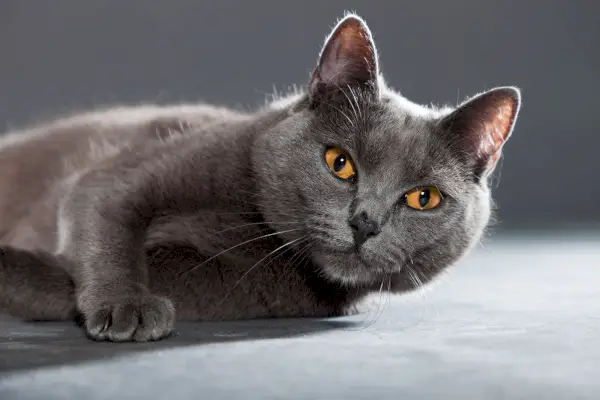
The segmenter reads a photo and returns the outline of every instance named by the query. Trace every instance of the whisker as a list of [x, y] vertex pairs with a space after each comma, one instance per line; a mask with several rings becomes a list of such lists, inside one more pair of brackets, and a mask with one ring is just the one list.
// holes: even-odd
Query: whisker
[[[260, 237], [253, 238], [240, 243], [218, 253], [210, 257], [199, 264], [195, 266], [189, 270], [185, 271], [184, 274], [190, 273], [194, 271], [198, 268], [212, 260], [234, 249], [249, 243], [269, 237], [270, 237], [284, 233], [288, 233], [293, 232], [301, 230], [297, 228], [298, 229], [293, 229], [281, 231], [259, 236]], [[182, 274], [179, 278], [183, 276]]]
[[381, 312], [377, 317], [373, 323], [373, 324], [379, 320], [383, 315], [387, 306], [389, 303], [392, 295], [391, 290], [392, 272], [389, 272], [386, 277], [387, 277], [387, 291], [386, 289], [387, 295], [386, 299], [384, 302]]
[[380, 319], [383, 315], [388, 304], [389, 304], [391, 297], [391, 273], [389, 273], [387, 281], [388, 281], [387, 291], [386, 289], [387, 295], [386, 300], [381, 310], [381, 312], [373, 322], [372, 325]]
[[[377, 308], [375, 312], [376, 317], [379, 312], [379, 308], [380, 310], [381, 304], [382, 292], [385, 280], [385, 276], [383, 276], [381, 282], [380, 287], [378, 292], [379, 300], [378, 298]], [[363, 324], [366, 322], [369, 317], [371, 313], [371, 309], [369, 309], [369, 310], [365, 319], [360, 323]], [[373, 320], [368, 325], [363, 327], [363, 329], [369, 328], [373, 324]]]
[[[236, 288], [246, 276], [264, 260], [272, 254], [285, 247], [288, 246], [286, 249], [273, 258], [267, 263], [262, 265], [265, 266], [269, 265], [288, 251], [295, 247], [297, 245], [305, 242], [310, 239], [306, 236], [304, 236], [287, 243], [274, 250], [262, 259], [247, 270], [238, 280], [233, 286], [224, 296], [219, 305], [221, 305], [229, 298]], [[289, 260], [283, 268], [285, 271], [285, 269], [289, 263]], [[296, 256], [296, 253], [292, 258]]]
[[427, 298], [425, 293], [423, 289], [423, 284], [419, 277], [418, 277], [417, 273], [411, 266], [407, 266], [407, 271], [411, 280], [411, 281], [415, 287], [415, 289], [419, 292], [420, 296], [425, 303], [427, 299]]
[[[293, 244], [301, 240], [306, 239], [306, 235], [302, 237], [298, 238], [288, 242], [278, 247], [272, 251], [262, 258], [247, 270], [238, 280], [230, 291], [233, 291], [245, 277], [265, 260], [273, 254], [280, 250]], [[282, 252], [278, 257], [282, 255], [284, 252]], [[290, 249], [285, 249], [288, 250]], [[270, 260], [273, 261], [275, 260]]]
[[391, 291], [392, 278], [392, 274], [390, 271], [388, 278], [388, 285], [387, 292], [388, 294], [386, 302], [382, 311], [382, 316], [383, 314], [383, 312], [390, 303], [391, 301], [392, 292]]
[[[297, 250], [293, 256], [283, 265], [282, 270], [286, 270], [289, 266], [293, 265], [294, 260], [299, 257], [298, 253], [304, 250], [307, 246], [303, 246], [298, 252]], [[303, 243], [310, 242], [310, 238], [308, 236], [304, 236], [304, 240], [302, 240], [290, 246], [279, 255], [281, 255], [285, 254], [285, 253], [299, 245]], [[313, 243], [308, 243], [309, 246]]]
[[[425, 304], [432, 304], [437, 315], [439, 316], [439, 310], [438, 310], [436, 305], [428, 300], [426, 293], [425, 286], [421, 280], [420, 278], [419, 281], [419, 282], [421, 286], [421, 290], [423, 295], [423, 299], [428, 303]], [[421, 275], [425, 278], [426, 278], [423, 272], [421, 272]], [[418, 269], [417, 271], [417, 276], [420, 271]]]
[[308, 242], [297, 252], [292, 256], [284, 266], [283, 269], [287, 271], [288, 267], [293, 266], [295, 261], [304, 257], [305, 256], [304, 252], [310, 248], [316, 241], [317, 240], [313, 239], [312, 240], [309, 238], [304, 242]]
[[418, 287], [421, 294], [423, 300], [426, 301], [427, 301], [427, 295], [425, 289], [425, 287], [422, 281], [419, 277], [417, 272], [414, 272], [416, 278], [419, 285], [419, 287]]
[[313, 245], [318, 242], [317, 241], [316, 239], [313, 239], [306, 247], [302, 249], [303, 257], [302, 255], [298, 264], [302, 266], [302, 268], [306, 266], [306, 265], [310, 260], [311, 255], [309, 249], [310, 251], [311, 246], [315, 246]]

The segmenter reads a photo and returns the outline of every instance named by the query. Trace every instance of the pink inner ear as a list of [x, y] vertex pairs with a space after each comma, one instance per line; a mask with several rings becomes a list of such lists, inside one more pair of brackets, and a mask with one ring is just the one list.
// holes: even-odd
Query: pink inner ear
[[501, 153], [500, 151], [502, 146], [506, 141], [511, 131], [514, 117], [514, 103], [509, 99], [505, 99], [499, 105], [496, 112], [492, 118], [483, 122], [485, 137], [481, 142], [479, 151], [481, 156], [489, 156], [489, 165], [491, 166], [496, 163]]
[[366, 25], [356, 17], [347, 17], [339, 23], [330, 36], [322, 52], [317, 69], [313, 72], [312, 85], [315, 81], [340, 86], [361, 84], [377, 78], [377, 57], [370, 33]]

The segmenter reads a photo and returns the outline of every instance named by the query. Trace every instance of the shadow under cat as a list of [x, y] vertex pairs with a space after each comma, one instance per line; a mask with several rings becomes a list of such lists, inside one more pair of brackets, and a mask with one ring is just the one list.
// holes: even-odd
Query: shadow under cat
[[91, 342], [76, 324], [68, 322], [48, 322], [26, 323], [0, 314], [0, 375], [26, 369], [79, 363], [116, 357], [134, 353], [188, 346], [193, 346], [236, 341], [286, 338], [324, 333], [334, 330], [340, 330], [364, 326], [362, 320], [352, 321], [329, 319], [267, 319], [261, 320], [194, 323], [178, 323], [169, 339], [155, 342], [139, 343], [123, 343], [116, 346], [108, 342], [104, 343]]

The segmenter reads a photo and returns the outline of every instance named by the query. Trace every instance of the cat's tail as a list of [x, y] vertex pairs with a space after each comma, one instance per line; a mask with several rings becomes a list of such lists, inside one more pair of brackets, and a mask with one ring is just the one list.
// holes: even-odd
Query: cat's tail
[[70, 276], [60, 264], [59, 260], [49, 253], [18, 249], [8, 246], [0, 246], [0, 312], [5, 312], [13, 316], [30, 321], [57, 320], [73, 319], [76, 314], [74, 295], [74, 284]]

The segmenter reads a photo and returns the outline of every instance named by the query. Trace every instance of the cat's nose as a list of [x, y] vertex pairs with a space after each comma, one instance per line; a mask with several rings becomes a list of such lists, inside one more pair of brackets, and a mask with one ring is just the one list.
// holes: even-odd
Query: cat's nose
[[368, 216], [367, 212], [363, 211], [363, 212], [358, 213], [349, 219], [349, 224], [352, 230], [354, 236], [355, 246], [358, 248], [368, 239], [380, 233], [380, 226], [378, 222]]

